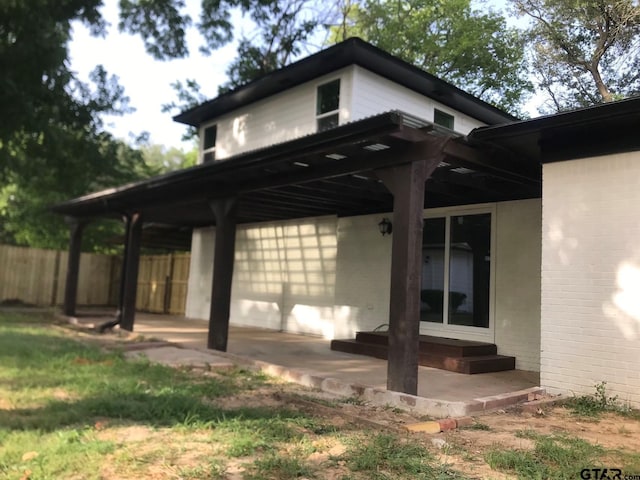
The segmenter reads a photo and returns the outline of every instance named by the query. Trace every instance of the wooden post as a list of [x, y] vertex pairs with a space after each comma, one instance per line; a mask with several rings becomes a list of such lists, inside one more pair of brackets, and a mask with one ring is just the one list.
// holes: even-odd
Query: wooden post
[[425, 191], [425, 182], [441, 161], [440, 155], [433, 156], [433, 146], [427, 145], [421, 159], [387, 169], [376, 171], [376, 175], [381, 179], [394, 196], [390, 304], [387, 390], [417, 395], [418, 377], [420, 308], [420, 295], [422, 267], [422, 238]]
[[120, 327], [125, 330], [132, 332], [135, 318], [137, 286], [140, 253], [141, 239], [143, 220], [141, 214], [135, 213], [127, 217], [126, 240], [125, 253], [123, 262], [120, 306], [121, 310]]
[[57, 301], [59, 285], [60, 281], [60, 263], [61, 252], [56, 250], [55, 256], [53, 278], [53, 282], [51, 296], [51, 306], [57, 305]]
[[76, 313], [77, 295], [79, 272], [81, 251], [82, 235], [86, 222], [73, 217], [68, 217], [64, 220], [69, 224], [70, 230], [70, 244], [69, 248], [64, 300], [63, 311], [66, 316], [74, 316]]
[[214, 213], [216, 221], [214, 258], [210, 314], [207, 348], [226, 352], [227, 347], [230, 311], [231, 292], [235, 251], [236, 221], [237, 201], [235, 197], [226, 199], [211, 201], [210, 205]]

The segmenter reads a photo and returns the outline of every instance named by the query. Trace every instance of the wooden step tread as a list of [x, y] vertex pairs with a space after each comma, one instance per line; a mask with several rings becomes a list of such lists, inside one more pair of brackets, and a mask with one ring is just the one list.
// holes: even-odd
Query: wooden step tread
[[[494, 353], [477, 355], [447, 355], [436, 349], [430, 351], [420, 351], [419, 356], [419, 365], [442, 369], [455, 372], [469, 374], [493, 372], [515, 369], [515, 357], [500, 355]], [[333, 340], [331, 344], [331, 350], [354, 354], [365, 355], [381, 359], [387, 359], [388, 346], [380, 343], [367, 343], [351, 339]]]
[[[448, 338], [420, 335], [419, 342], [419, 351], [423, 353], [437, 353], [448, 356], [465, 356], [494, 355], [498, 352], [495, 344], [483, 342], [454, 339]], [[368, 344], [388, 345], [388, 332], [356, 332], [356, 341]]]

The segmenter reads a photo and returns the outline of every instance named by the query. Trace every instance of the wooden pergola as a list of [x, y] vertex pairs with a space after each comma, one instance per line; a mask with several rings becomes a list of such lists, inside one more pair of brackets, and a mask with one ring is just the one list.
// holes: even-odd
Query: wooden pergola
[[64, 311], [68, 315], [75, 315], [81, 239], [84, 226], [92, 219], [100, 217], [125, 218], [126, 239], [119, 311], [121, 329], [132, 330], [134, 325], [137, 277], [143, 222], [182, 227], [215, 226], [216, 235], [208, 341], [208, 348], [225, 351], [227, 347], [236, 226], [240, 224], [327, 215], [347, 216], [393, 212], [393, 224], [387, 389], [416, 395], [417, 387], [422, 229], [424, 208], [472, 204], [541, 197], [541, 176], [539, 163], [525, 156], [514, 155], [491, 144], [472, 143], [465, 137], [402, 112], [393, 111], [280, 144], [135, 183], [84, 196], [55, 206], [51, 210], [67, 216], [71, 231]]

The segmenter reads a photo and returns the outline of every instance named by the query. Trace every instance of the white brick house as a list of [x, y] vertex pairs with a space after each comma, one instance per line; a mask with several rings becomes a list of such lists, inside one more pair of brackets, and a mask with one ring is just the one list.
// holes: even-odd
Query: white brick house
[[[135, 237], [136, 219], [194, 227], [186, 316], [213, 320], [215, 307], [210, 299], [229, 295], [228, 309], [215, 313], [227, 323], [339, 338], [399, 321], [392, 278], [405, 280], [391, 264], [418, 240], [415, 274], [404, 271], [419, 290], [420, 311], [414, 311], [422, 335], [495, 343], [499, 355], [514, 356], [517, 369], [540, 372], [541, 386], [558, 391], [593, 393], [593, 385], [603, 381], [624, 400], [640, 406], [640, 292], [640, 254], [634, 208], [639, 194], [639, 99], [523, 122], [357, 39], [351, 39], [178, 115], [175, 120], [198, 127], [201, 144], [201, 166], [118, 190], [91, 195], [54, 207], [56, 211], [82, 219], [125, 210], [131, 212], [131, 236]], [[431, 161], [418, 217], [422, 226], [416, 234], [399, 203], [401, 177], [392, 177], [407, 158]], [[231, 292], [217, 291], [213, 277], [220, 261], [213, 252], [231, 252], [233, 275], [222, 275]], [[226, 246], [216, 245], [216, 235], [237, 201], [238, 219], [222, 238]], [[395, 227], [391, 235], [380, 235], [378, 223], [389, 218]], [[210, 329], [210, 341], [226, 345], [226, 333], [214, 340]], [[134, 320], [123, 299], [124, 319]], [[409, 242], [398, 248], [395, 241]]]

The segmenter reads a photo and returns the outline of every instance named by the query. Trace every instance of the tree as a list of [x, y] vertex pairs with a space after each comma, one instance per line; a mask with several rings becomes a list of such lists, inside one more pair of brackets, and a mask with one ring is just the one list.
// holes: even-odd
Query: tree
[[591, 105], [640, 94], [640, 9], [637, 0], [511, 0], [518, 14], [529, 17], [532, 23], [528, 33], [532, 46], [531, 52], [533, 71], [540, 89], [548, 95], [540, 111], [546, 113]]
[[[80, 82], [69, 68], [67, 45], [70, 39], [71, 22], [79, 21], [89, 25], [94, 34], [103, 34], [105, 26], [98, 9], [101, 4], [99, 0], [28, 0], [17, 2], [1, 2], [0, 7], [0, 154], [0, 238], [6, 242], [45, 247], [65, 247], [68, 230], [62, 218], [48, 213], [46, 209], [51, 204], [98, 189], [145, 176], [147, 171], [140, 154], [102, 131], [101, 113], [118, 114], [128, 112], [128, 100], [117, 80], [98, 65], [93, 72], [90, 84]], [[88, 241], [88, 249], [97, 244]]]
[[[218, 94], [226, 93], [246, 84], [253, 80], [285, 66], [295, 59], [305, 47], [309, 46], [309, 39], [334, 15], [335, 3], [325, 3], [319, 4], [314, 0], [281, 0], [277, 2], [254, 2], [253, 7], [248, 11], [243, 10], [253, 23], [252, 36], [244, 35], [239, 39], [236, 58], [227, 68], [228, 81], [218, 87]], [[200, 86], [196, 80], [188, 79], [184, 82], [176, 81], [172, 86], [176, 92], [178, 100], [163, 105], [163, 112], [173, 112], [190, 108], [204, 101]], [[207, 53], [223, 44], [222, 35], [219, 31], [208, 30], [207, 38], [213, 38], [202, 51]], [[232, 30], [219, 23], [214, 23], [231, 38]], [[193, 128], [184, 136], [191, 139], [196, 133]], [[203, 15], [211, 22], [211, 13], [203, 11]]]
[[173, 171], [193, 166], [197, 163], [198, 153], [198, 148], [196, 144], [190, 151], [186, 152], [174, 147], [168, 148], [162, 145], [152, 144], [154, 145], [145, 145], [141, 146], [141, 152], [146, 166], [156, 175]]
[[256, 34], [251, 38], [243, 37], [239, 43], [237, 57], [227, 69], [228, 82], [219, 88], [219, 93], [224, 93], [243, 85], [270, 72], [283, 67], [292, 61], [300, 52], [302, 47], [314, 31], [322, 24], [322, 20], [330, 9], [325, 9], [325, 13], [316, 12], [313, 8], [313, 2], [306, 0], [288, 0], [272, 3], [253, 12], [250, 16], [256, 26]]
[[520, 109], [523, 101], [532, 88], [527, 78], [523, 39], [517, 30], [507, 27], [505, 18], [490, 10], [482, 12], [472, 9], [470, 0], [364, 0], [358, 3], [347, 0], [342, 6], [343, 16], [341, 21], [333, 27], [331, 41], [340, 41], [351, 36], [358, 36], [399, 57], [455, 85], [473, 95], [514, 114], [521, 114]]

